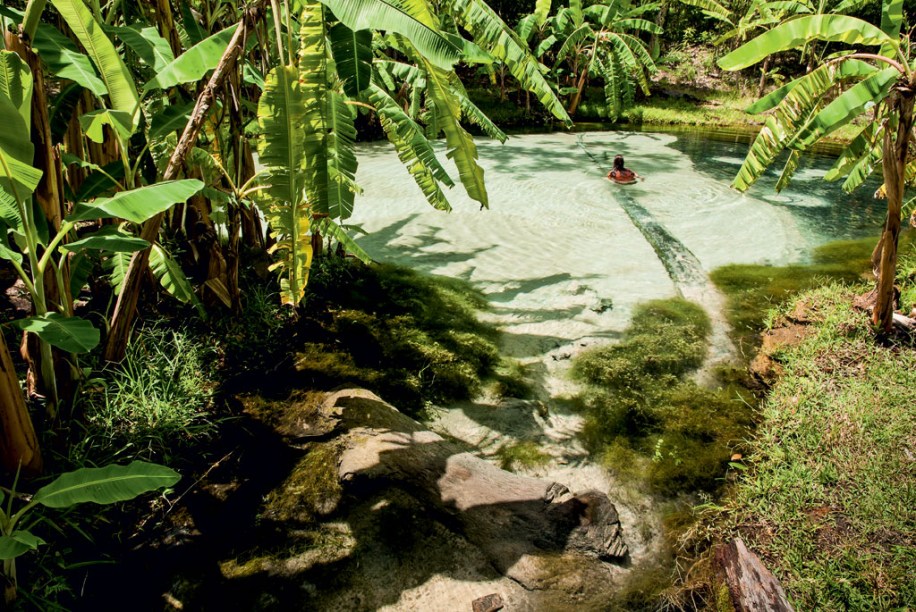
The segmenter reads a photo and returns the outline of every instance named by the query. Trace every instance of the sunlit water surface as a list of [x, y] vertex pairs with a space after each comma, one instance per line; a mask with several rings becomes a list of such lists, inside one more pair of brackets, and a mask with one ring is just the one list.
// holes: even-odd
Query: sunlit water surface
[[[747, 144], [706, 139], [700, 134], [595, 132], [513, 136], [504, 144], [487, 140], [477, 141], [490, 199], [490, 210], [482, 210], [457, 187], [446, 193], [455, 209], [447, 214], [431, 208], [387, 144], [362, 145], [357, 180], [366, 193], [357, 199], [353, 222], [369, 233], [358, 241], [374, 258], [402, 264], [427, 272], [466, 279], [486, 294], [494, 309], [493, 319], [506, 331], [505, 350], [521, 359], [537, 358], [566, 345], [616, 337], [626, 326], [635, 303], [680, 294], [695, 299], [706, 283], [705, 273], [728, 263], [784, 263], [804, 261], [815, 246], [835, 239], [877, 235], [883, 209], [868, 186], [848, 197], [837, 184], [821, 180], [832, 161], [828, 158], [813, 159], [799, 168], [789, 189], [775, 194], [776, 169], [745, 195], [728, 188], [747, 150]], [[617, 186], [604, 178], [614, 156], [619, 153], [646, 180], [630, 186]], [[450, 173], [457, 180], [457, 171], [449, 165]]]

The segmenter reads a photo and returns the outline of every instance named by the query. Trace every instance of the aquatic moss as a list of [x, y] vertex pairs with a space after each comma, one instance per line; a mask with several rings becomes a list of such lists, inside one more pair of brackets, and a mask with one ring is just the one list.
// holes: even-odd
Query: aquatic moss
[[338, 462], [341, 448], [331, 443], [309, 445], [307, 453], [293, 469], [286, 481], [268, 494], [263, 503], [262, 517], [282, 523], [293, 521], [308, 523], [333, 511], [340, 499], [342, 490], [338, 477]]
[[[478, 393], [487, 381], [508, 381], [502, 373], [507, 368], [498, 351], [498, 333], [493, 326], [482, 323], [476, 314], [487, 305], [482, 295], [460, 280], [424, 275], [401, 267], [386, 265], [365, 266], [359, 262], [326, 256], [316, 261], [306, 300], [307, 308], [315, 314], [301, 326], [308, 331], [308, 343], [299, 355], [295, 369], [313, 385], [327, 390], [344, 383], [365, 386], [408, 412], [416, 414], [430, 402], [441, 403], [468, 398]], [[505, 390], [514, 390], [523, 386], [506, 384]]]
[[710, 323], [702, 308], [682, 299], [647, 302], [637, 308], [631, 324], [620, 343], [587, 351], [573, 361], [572, 375], [587, 385], [579, 399], [585, 413], [584, 439], [590, 448], [602, 453], [604, 464], [611, 469], [648, 485], [654, 490], [670, 494], [701, 489], [710, 490], [717, 487], [731, 456], [747, 433], [752, 422], [749, 406], [726, 384], [715, 390], [704, 388], [684, 378], [702, 364], [706, 354]]
[[533, 441], [526, 440], [504, 445], [497, 451], [496, 456], [499, 460], [502, 470], [513, 471], [520, 469], [537, 467], [547, 464], [551, 459], [550, 455], [543, 451], [539, 445]]

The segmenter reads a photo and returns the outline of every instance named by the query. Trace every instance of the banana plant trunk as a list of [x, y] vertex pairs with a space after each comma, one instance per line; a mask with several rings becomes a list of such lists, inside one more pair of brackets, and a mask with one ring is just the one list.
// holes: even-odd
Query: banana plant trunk
[[761, 70], [761, 76], [758, 85], [756, 97], [760, 98], [763, 96], [766, 84], [766, 81], [771, 61], [771, 56], [767, 56], [764, 60]]
[[568, 109], [568, 114], [572, 116], [575, 114], [581, 100], [586, 81], [588, 70], [588, 65], [587, 63], [581, 72], [576, 86], [577, 90], [572, 100]]
[[896, 273], [898, 239], [901, 228], [901, 216], [907, 158], [910, 135], [913, 126], [914, 92], [912, 85], [894, 92], [892, 100], [892, 114], [899, 118], [896, 134], [889, 130], [885, 130], [882, 165], [887, 199], [887, 212], [884, 229], [875, 253], [876, 257], [873, 261], [876, 265], [877, 278], [876, 299], [872, 322], [887, 332], [892, 329], [895, 306], [895, 296], [894, 285]]
[[25, 403], [9, 350], [2, 333], [0, 335], [0, 466], [5, 472], [14, 473], [21, 467], [22, 471], [29, 474], [38, 474], [42, 469], [42, 458], [34, 427]]
[[[33, 196], [38, 203], [53, 233], [59, 230], [66, 212], [62, 187], [63, 181], [60, 154], [52, 139], [48, 109], [50, 108], [40, 59], [22, 35], [8, 30], [4, 35], [7, 49], [17, 53], [30, 70], [33, 80], [33, 92], [31, 100], [31, 139], [34, 146], [33, 166], [43, 172]], [[55, 419], [60, 397], [67, 399], [74, 388], [73, 372], [64, 354], [56, 350], [40, 351], [37, 339], [31, 338], [23, 344], [24, 357], [32, 370], [28, 379], [35, 382], [37, 389], [31, 389], [43, 394], [48, 398], [48, 416]], [[65, 264], [58, 277], [52, 266], [46, 270], [43, 280], [44, 299], [49, 308], [56, 304], [65, 313], [72, 312], [72, 300], [68, 289], [69, 271]], [[63, 286], [59, 286], [58, 279], [63, 280]]]

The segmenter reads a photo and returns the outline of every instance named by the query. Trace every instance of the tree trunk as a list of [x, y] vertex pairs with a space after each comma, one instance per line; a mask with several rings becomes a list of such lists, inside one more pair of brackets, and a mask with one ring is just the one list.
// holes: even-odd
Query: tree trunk
[[895, 304], [894, 280], [896, 272], [898, 239], [901, 228], [901, 218], [902, 204], [905, 185], [905, 171], [910, 135], [913, 125], [914, 94], [911, 90], [905, 89], [894, 92], [891, 104], [892, 113], [899, 118], [896, 134], [891, 133], [891, 130], [885, 130], [882, 164], [887, 201], [887, 212], [884, 229], [878, 247], [873, 256], [880, 255], [873, 263], [877, 263], [877, 275], [876, 300], [873, 316], [873, 323], [888, 332], [892, 329]]
[[3, 335], [0, 333], [0, 464], [5, 472], [14, 473], [21, 467], [24, 472], [32, 474], [40, 472], [42, 468], [42, 459], [33, 424], [25, 404], [10, 354]]
[[723, 544], [716, 549], [714, 556], [714, 565], [718, 576], [727, 587], [733, 609], [737, 612], [789, 612], [793, 611], [779, 582], [754, 553], [748, 550], [741, 538], [736, 538], [727, 544]]
[[761, 75], [756, 96], [758, 98], [763, 96], [766, 83], [767, 76], [771, 60], [771, 56], [767, 56], [761, 68]]
[[[659, 28], [663, 30], [669, 9], [669, 1], [663, 1], [660, 5], [658, 13], [656, 17], [655, 23]], [[649, 48], [653, 58], [657, 58], [660, 53], [659, 35], [654, 33], [650, 36]]]
[[570, 116], [574, 115], [580, 103], [582, 95], [586, 82], [588, 69], [588, 65], [583, 69], [581, 73], [576, 86], [577, 90], [572, 100], [568, 109], [568, 113]]
[[[62, 188], [62, 172], [59, 151], [52, 141], [48, 111], [49, 107], [41, 62], [27, 41], [10, 31], [4, 33], [7, 48], [17, 53], [30, 69], [33, 79], [33, 90], [31, 102], [31, 139], [34, 146], [33, 166], [42, 171], [42, 177], [33, 195], [46, 218], [52, 235], [60, 229], [62, 220], [66, 213]], [[48, 416], [55, 419], [60, 398], [69, 399], [75, 387], [71, 368], [65, 355], [55, 349], [50, 352], [52, 364], [42, 364], [37, 342], [27, 342], [22, 346], [27, 363], [35, 367], [29, 378], [36, 382], [37, 390], [48, 398]], [[68, 286], [69, 272], [64, 258], [64, 269], [61, 274], [66, 286], [58, 288], [58, 280], [53, 266], [49, 266], [43, 277], [44, 297], [49, 311], [59, 310], [65, 314], [72, 311], [72, 302]]]

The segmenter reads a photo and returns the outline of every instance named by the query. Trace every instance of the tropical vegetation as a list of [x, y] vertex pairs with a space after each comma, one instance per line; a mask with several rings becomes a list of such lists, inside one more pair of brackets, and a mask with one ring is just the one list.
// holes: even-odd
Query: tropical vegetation
[[[456, 186], [483, 209], [491, 205], [475, 135], [505, 141], [507, 128], [570, 129], [573, 118], [623, 122], [739, 123], [761, 126], [732, 185], [743, 192], [778, 165], [777, 191], [789, 184], [804, 155], [838, 139], [844, 146], [827, 178], [851, 192], [879, 173], [887, 212], [877, 247], [846, 243], [816, 252], [811, 267], [728, 266], [710, 275], [730, 299], [727, 314], [743, 354], [754, 353], [770, 308], [826, 279], [856, 282], [864, 265], [872, 267], [878, 283], [865, 302], [887, 352], [845, 307], [853, 298], [845, 288], [809, 294], [821, 335], [783, 355], [787, 376], [757, 414], [743, 374], [716, 372], [716, 391], [693, 381], [706, 356], [711, 324], [700, 308], [680, 298], [641, 305], [619, 343], [584, 352], [570, 367], [583, 392], [572, 400], [586, 422], [582, 440], [607, 469], [632, 480], [649, 495], [709, 500], [710, 518], [688, 534], [686, 547], [700, 559], [710, 544], [763, 524], [755, 540], [802, 606], [818, 606], [819, 596], [804, 572], [813, 567], [836, 607], [912, 606], [915, 596], [906, 580], [911, 525], [880, 517], [880, 503], [905, 511], [908, 501], [881, 474], [904, 472], [908, 413], [899, 409], [911, 384], [911, 341], [896, 333], [912, 324], [897, 308], [914, 302], [913, 261], [897, 262], [904, 222], [914, 209], [904, 193], [916, 177], [911, 151], [916, 79], [904, 0], [797, 0], [564, 1], [441, 0], [203, 0], [100, 3], [96, 0], [13, 0], [0, 7], [0, 278], [6, 293], [0, 337], [0, 546], [6, 605], [23, 596], [33, 607], [54, 607], [64, 587], [54, 578], [33, 591], [20, 580], [26, 558], [46, 567], [67, 566], [49, 532], [62, 540], [114, 515], [81, 511], [84, 502], [109, 505], [176, 485], [197, 444], [219, 445], [222, 432], [256, 428], [241, 415], [279, 410], [275, 401], [250, 399], [231, 418], [215, 409], [230, 389], [253, 388], [279, 395], [330, 390], [341, 383], [368, 386], [420, 419], [436, 404], [487, 395], [531, 398], [522, 366], [500, 356], [498, 333], [475, 316], [487, 301], [466, 285], [377, 264], [355, 239], [359, 139], [385, 139], [405, 169], [403, 179], [435, 210], [448, 212]], [[331, 454], [308, 454], [293, 486], [305, 489], [306, 507], [276, 512], [320, 514], [320, 487], [335, 488]], [[505, 445], [494, 456], [505, 469], [536, 469], [552, 459], [532, 441]], [[808, 532], [832, 540], [814, 552], [835, 552], [847, 523], [866, 535], [869, 555], [810, 556]], [[890, 460], [855, 462], [842, 445], [823, 461], [817, 453], [820, 430]], [[826, 363], [851, 375], [841, 386], [809, 374]], [[805, 394], [819, 397], [821, 413], [786, 413]], [[251, 527], [269, 540], [273, 516], [266, 511]], [[165, 501], [146, 497], [146, 511], [166, 515]], [[855, 496], [878, 500], [854, 515]], [[254, 496], [269, 499], [269, 477]]]

